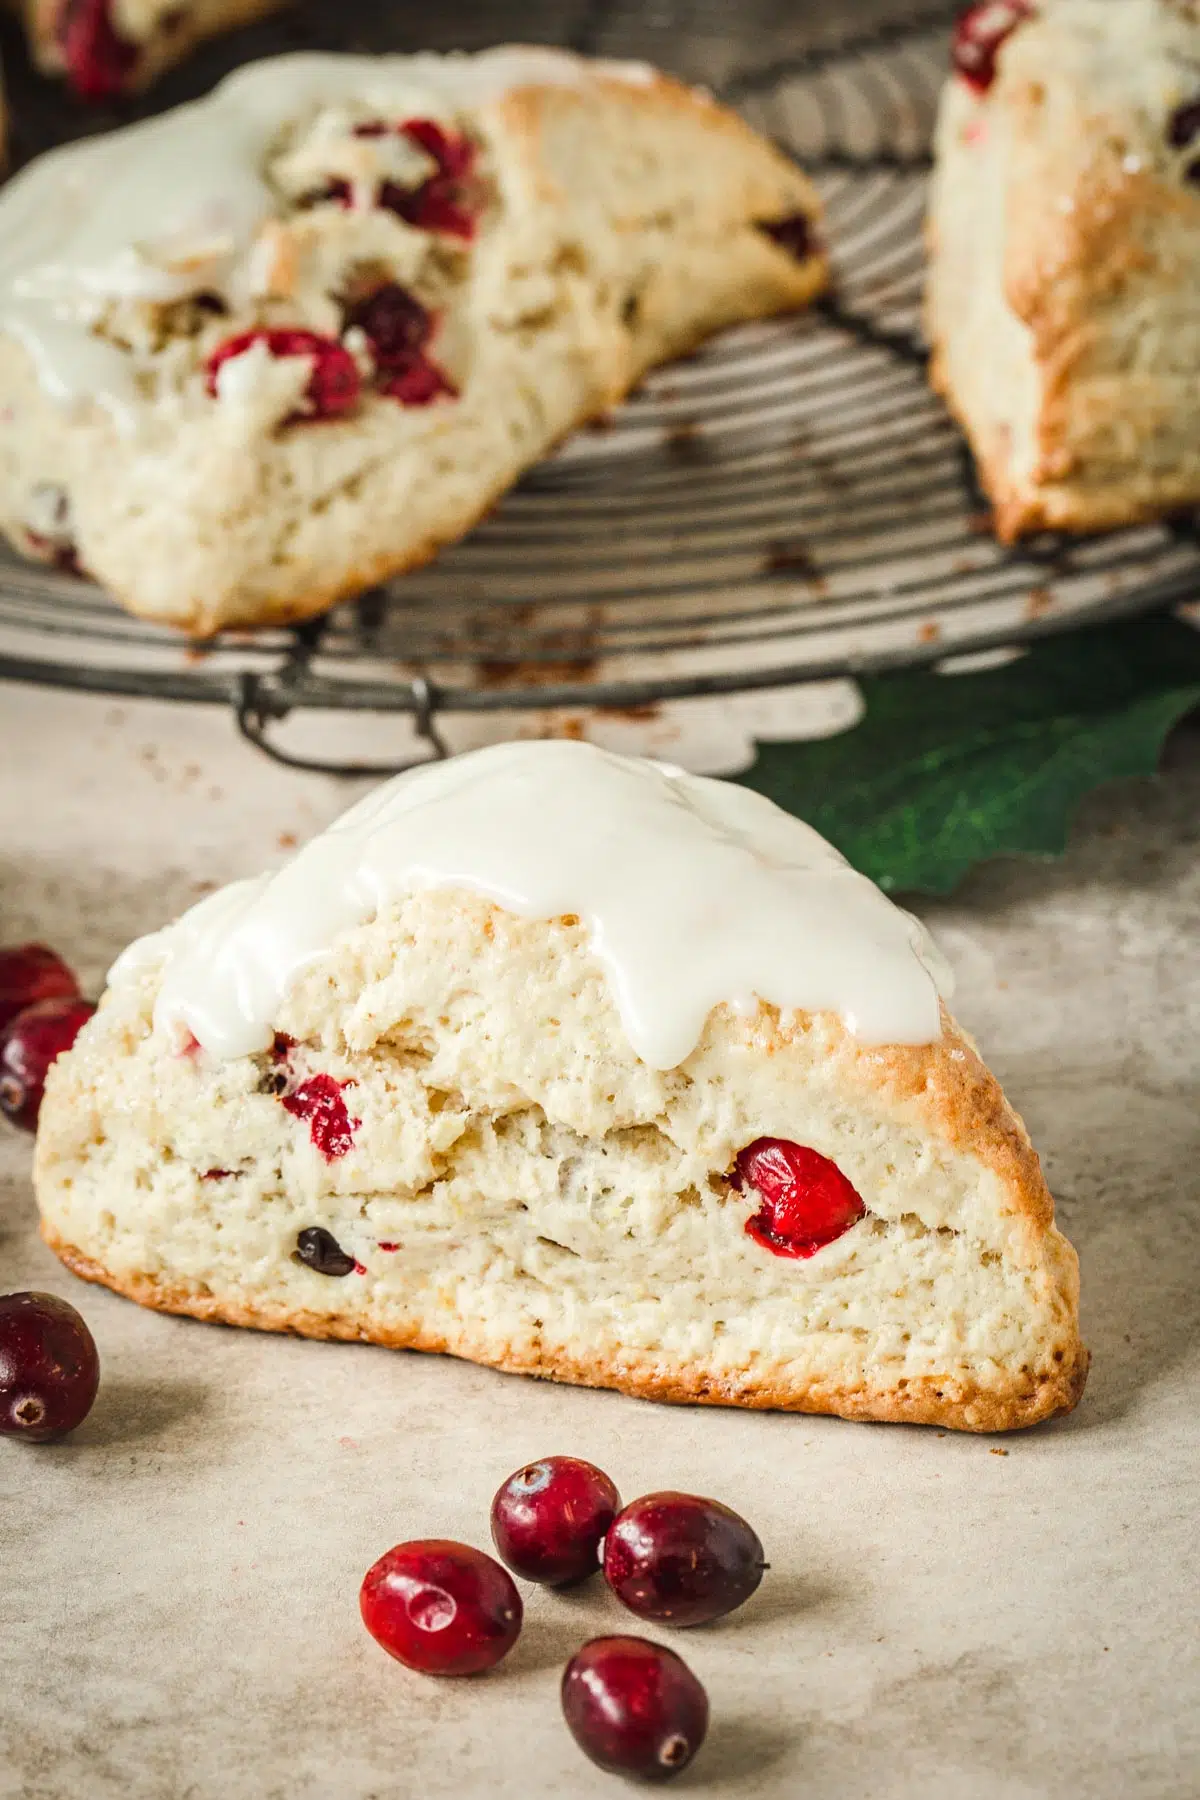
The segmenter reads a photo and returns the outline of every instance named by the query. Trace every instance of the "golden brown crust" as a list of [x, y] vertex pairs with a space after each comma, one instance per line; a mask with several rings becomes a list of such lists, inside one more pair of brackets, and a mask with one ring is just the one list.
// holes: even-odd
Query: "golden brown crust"
[[[927, 232], [933, 270], [930, 293], [938, 292], [942, 265], [977, 269], [985, 291], [997, 282], [1009, 318], [1024, 328], [1025, 351], [1002, 351], [1011, 429], [997, 423], [1004, 405], [972, 371], [991, 349], [976, 315], [947, 288], [931, 311], [931, 384], [945, 398], [970, 441], [998, 535], [1006, 543], [1042, 530], [1081, 534], [1148, 523], [1200, 502], [1200, 461], [1192, 446], [1191, 420], [1200, 373], [1192, 298], [1200, 239], [1200, 196], [1169, 144], [1169, 95], [1200, 46], [1194, 22], [1180, 39], [1164, 14], [1153, 43], [1132, 44], [1127, 9], [1095, 7], [1090, 15], [1045, 13], [1025, 25], [1007, 44], [999, 78], [984, 99], [969, 97], [960, 82], [948, 82], [939, 130], [934, 207], [945, 212]], [[1142, 79], [1119, 80], [1123, 56], [1144, 56]], [[991, 183], [1000, 183], [1000, 212], [992, 209]], [[968, 216], [963, 200], [972, 193], [979, 204]]]
[[[768, 1033], [764, 1046], [770, 1054], [771, 1042], [784, 1043], [818, 1023], [832, 1041], [834, 1057], [862, 1088], [882, 1095], [890, 1106], [912, 1105], [925, 1128], [937, 1139], [970, 1155], [995, 1173], [1007, 1191], [1013, 1212], [1041, 1234], [1054, 1224], [1054, 1206], [1038, 1158], [1024, 1125], [974, 1047], [943, 1004], [941, 1040], [931, 1045], [863, 1047], [836, 1015], [798, 1013], [783, 1021], [773, 1008], [760, 1008], [757, 1029]], [[725, 1028], [735, 1030], [742, 1016], [729, 1012]]]
[[333, 1318], [251, 1302], [231, 1303], [182, 1282], [167, 1283], [146, 1272], [118, 1277], [61, 1239], [43, 1222], [42, 1236], [58, 1258], [80, 1278], [102, 1285], [150, 1309], [231, 1325], [324, 1340], [371, 1343], [384, 1347], [450, 1355], [514, 1374], [532, 1375], [573, 1385], [613, 1389], [631, 1397], [669, 1403], [719, 1405], [835, 1416], [851, 1420], [933, 1425], [980, 1434], [1023, 1428], [1072, 1410], [1082, 1395], [1091, 1358], [1077, 1341], [1072, 1351], [1057, 1351], [1054, 1373], [1024, 1372], [1003, 1390], [962, 1381], [924, 1377], [852, 1389], [812, 1380], [800, 1388], [753, 1376], [731, 1379], [727, 1372], [706, 1370], [702, 1364], [668, 1366], [645, 1353], [626, 1352], [619, 1358], [583, 1358], [544, 1352], [538, 1347], [510, 1346], [503, 1350], [474, 1340], [466, 1329], [453, 1338], [418, 1328], [398, 1330], [373, 1327], [369, 1321]]

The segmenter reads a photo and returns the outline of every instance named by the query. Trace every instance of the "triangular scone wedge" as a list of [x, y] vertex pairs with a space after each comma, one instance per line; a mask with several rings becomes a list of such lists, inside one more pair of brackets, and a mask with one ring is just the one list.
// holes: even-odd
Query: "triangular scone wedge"
[[[653, 1398], [799, 1410], [990, 1431], [1030, 1424], [1076, 1404], [1088, 1366], [1077, 1328], [1078, 1272], [1023, 1126], [939, 1000], [921, 930], [803, 826], [748, 791], [563, 744], [494, 749], [391, 785], [307, 848], [279, 878], [224, 891], [119, 963], [100, 1011], [50, 1073], [37, 1145], [37, 1188], [47, 1241], [73, 1270], [153, 1307], [236, 1324], [451, 1353], [494, 1366]], [[782, 1140], [807, 1180], [782, 1198], [768, 1177]], [[742, 981], [789, 997], [808, 985], [820, 1010], [738, 999]], [[871, 1042], [889, 1023], [933, 1042]]]
[[709, 97], [638, 65], [593, 63], [557, 52], [511, 49], [470, 57], [288, 57], [247, 66], [199, 103], [41, 158], [0, 194], [0, 526], [24, 553], [81, 565], [134, 612], [193, 631], [303, 618], [383, 578], [419, 565], [466, 531], [516, 479], [573, 428], [617, 403], [652, 364], [687, 351], [719, 327], [802, 306], [826, 283], [814, 187], [782, 153]]

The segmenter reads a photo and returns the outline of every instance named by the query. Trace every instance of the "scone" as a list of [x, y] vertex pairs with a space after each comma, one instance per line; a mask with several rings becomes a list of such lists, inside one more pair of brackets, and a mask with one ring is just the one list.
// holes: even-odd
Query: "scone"
[[938, 128], [930, 226], [929, 324], [935, 381], [967, 432], [1002, 539], [1046, 529], [1083, 532], [1148, 520], [1200, 501], [1200, 451], [1194, 429], [1200, 390], [1200, 7], [1192, 0], [1049, 0], [1040, 6], [998, 0], [971, 8], [958, 27], [955, 73], [946, 87]]
[[748, 790], [568, 742], [498, 746], [404, 776], [376, 791], [275, 875], [225, 889], [121, 958], [97, 1015], [49, 1073], [38, 1138], [35, 1180], [46, 1239], [71, 1268], [152, 1307], [261, 1328], [451, 1353], [497, 1367], [644, 1396], [995, 1430], [1030, 1424], [1076, 1404], [1088, 1366], [1077, 1328], [1078, 1271], [1022, 1124], [939, 998], [945, 971], [924, 932], [807, 827]]
[[92, 102], [109, 102], [124, 94], [140, 91], [202, 41], [277, 10], [284, 0], [15, 0], [23, 14], [33, 58], [44, 73], [61, 76], [80, 98]]
[[389, 575], [417, 566], [467, 530], [517, 477], [577, 424], [617, 403], [647, 369], [728, 324], [802, 305], [827, 279], [812, 185], [787, 158], [714, 100], [639, 65], [592, 63], [559, 52], [507, 49], [472, 57], [288, 57], [247, 66], [200, 103], [41, 159], [0, 194], [0, 524], [17, 547], [40, 557], [72, 557], [134, 612], [193, 631], [303, 618]]

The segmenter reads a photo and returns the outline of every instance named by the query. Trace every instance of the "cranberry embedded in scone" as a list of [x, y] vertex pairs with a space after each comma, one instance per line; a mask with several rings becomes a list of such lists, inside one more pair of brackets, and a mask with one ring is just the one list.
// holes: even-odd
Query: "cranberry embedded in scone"
[[344, 1089], [351, 1083], [341, 1082], [326, 1073], [319, 1073], [300, 1083], [294, 1091], [281, 1095], [281, 1103], [288, 1113], [308, 1123], [312, 1142], [328, 1163], [348, 1153], [353, 1146], [353, 1135], [362, 1120], [350, 1117], [344, 1097]]
[[222, 343], [210, 356], [206, 368], [207, 393], [216, 397], [218, 373], [224, 363], [243, 354], [259, 342], [264, 343], [271, 357], [305, 356], [313, 359], [311, 372], [304, 396], [309, 410], [294, 416], [298, 419], [313, 421], [337, 417], [353, 409], [359, 397], [361, 383], [357, 365], [345, 347], [333, 340], [301, 328], [256, 328], [238, 334]]
[[[380, 121], [367, 121], [355, 127], [356, 137], [381, 137], [391, 130], [406, 137], [435, 161], [437, 171], [414, 189], [408, 189], [396, 182], [385, 181], [380, 188], [375, 202], [418, 229], [469, 240], [474, 236], [477, 218], [463, 187], [473, 171], [476, 155], [475, 146], [463, 134], [451, 132], [430, 119], [410, 119], [391, 127]], [[331, 187], [327, 198], [342, 199]]]
[[1001, 47], [1013, 32], [1033, 11], [1031, 0], [979, 0], [961, 15], [955, 27], [952, 50], [952, 60], [955, 70], [975, 92], [982, 94], [989, 90], [996, 76], [996, 58]]
[[57, 18], [56, 32], [71, 86], [80, 99], [99, 102], [114, 99], [125, 91], [138, 54], [135, 46], [120, 36], [112, 20], [111, 0], [66, 0]]
[[776, 221], [760, 223], [759, 229], [796, 260], [803, 261], [815, 253], [816, 246], [813, 235], [812, 222], [805, 213], [796, 213]]
[[731, 1180], [738, 1192], [751, 1187], [763, 1202], [758, 1213], [746, 1221], [745, 1230], [754, 1240], [777, 1255], [807, 1258], [842, 1235], [866, 1215], [866, 1207], [858, 1193], [833, 1162], [812, 1149], [787, 1140], [762, 1137], [739, 1153]]
[[408, 406], [425, 406], [440, 396], [455, 397], [458, 391], [426, 351], [436, 331], [437, 320], [408, 290], [395, 283], [386, 283], [348, 307], [345, 318], [346, 329], [354, 327], [364, 332], [376, 365], [376, 386], [382, 394]]
[[[1184, 151], [1194, 145], [1200, 136], [1200, 97], [1180, 105], [1169, 117], [1166, 130], [1167, 142], [1173, 150]], [[1183, 171], [1184, 179], [1193, 184], [1200, 184], [1200, 159], [1193, 159], [1188, 162]]]

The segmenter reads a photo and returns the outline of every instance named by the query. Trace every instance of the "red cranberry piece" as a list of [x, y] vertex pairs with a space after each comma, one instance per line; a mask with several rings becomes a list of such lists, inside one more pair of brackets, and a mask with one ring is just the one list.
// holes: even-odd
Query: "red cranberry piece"
[[387, 181], [380, 188], [377, 204], [392, 211], [416, 228], [469, 240], [474, 237], [476, 221], [472, 211], [464, 201], [461, 184], [470, 177], [475, 161], [475, 147], [464, 135], [449, 132], [432, 120], [410, 119], [398, 127], [401, 132], [433, 158], [438, 171], [413, 191]]
[[58, 1056], [71, 1048], [81, 1027], [96, 1012], [95, 1004], [75, 996], [44, 1000], [23, 1010], [11, 1021], [0, 1042], [0, 1112], [19, 1128], [35, 1132], [48, 1069]]
[[434, 363], [422, 358], [407, 368], [388, 375], [376, 385], [381, 393], [405, 406], [425, 406], [442, 397], [456, 398], [458, 390]]
[[739, 1153], [731, 1180], [739, 1192], [746, 1184], [755, 1190], [764, 1202], [759, 1212], [747, 1221], [744, 1229], [755, 1241], [779, 1255], [806, 1259], [841, 1236], [864, 1216], [867, 1209], [855, 1189], [832, 1161], [810, 1148], [783, 1139], [762, 1138]]
[[672, 1650], [634, 1636], [611, 1636], [592, 1639], [566, 1664], [560, 1698], [567, 1725], [579, 1746], [594, 1763], [609, 1772], [661, 1782], [680, 1772], [691, 1761], [706, 1735], [709, 1710], [705, 1689], [681, 1658]]
[[682, 1627], [704, 1624], [739, 1607], [756, 1591], [766, 1567], [762, 1544], [748, 1522], [719, 1502], [672, 1491], [649, 1494], [627, 1506], [616, 1518], [604, 1541], [603, 1560], [604, 1576], [619, 1599], [640, 1617]]
[[124, 91], [137, 59], [137, 47], [121, 37], [113, 23], [110, 0], [67, 0], [58, 15], [57, 36], [72, 89], [79, 97], [89, 101], [102, 102], [116, 98]]
[[0, 1432], [40, 1443], [72, 1431], [88, 1415], [96, 1396], [99, 1382], [99, 1358], [93, 1337], [80, 1314], [64, 1300], [46, 1293], [22, 1292], [0, 1296]]
[[422, 149], [436, 162], [438, 175], [450, 180], [461, 181], [469, 177], [473, 170], [476, 154], [475, 146], [465, 135], [448, 131], [436, 122], [428, 119], [411, 118], [401, 125], [400, 130], [412, 142]]
[[492, 1537], [503, 1561], [522, 1578], [549, 1586], [562, 1586], [583, 1580], [599, 1569], [599, 1547], [621, 1505], [619, 1493], [610, 1478], [589, 1462], [567, 1456], [553, 1456], [528, 1465], [515, 1473], [498, 1489], [491, 1506]]
[[760, 224], [759, 229], [796, 260], [802, 262], [814, 253], [815, 245], [811, 220], [803, 213], [797, 213], [779, 220]]
[[361, 1124], [361, 1119], [350, 1116], [342, 1093], [347, 1084], [323, 1073], [311, 1077], [299, 1084], [295, 1090], [282, 1096], [282, 1104], [289, 1114], [308, 1122], [312, 1142], [327, 1161], [332, 1161], [348, 1153], [353, 1146], [353, 1133]]
[[357, 366], [349, 352], [338, 342], [302, 328], [256, 328], [238, 334], [218, 346], [209, 357], [206, 370], [207, 393], [216, 397], [218, 372], [225, 362], [244, 353], [259, 341], [265, 343], [271, 357], [305, 356], [313, 358], [311, 372], [304, 396], [310, 410], [294, 415], [296, 419], [311, 421], [337, 417], [353, 409], [358, 401], [361, 383]]
[[1031, 0], [979, 0], [961, 15], [955, 27], [952, 49], [952, 63], [957, 72], [976, 93], [984, 94], [991, 88], [997, 73], [996, 61], [999, 50], [1013, 32], [1032, 12]]
[[433, 316], [409, 291], [396, 283], [385, 283], [346, 309], [345, 328], [358, 327], [366, 336], [376, 363], [381, 368], [405, 366], [431, 342], [435, 328]]
[[36, 942], [0, 951], [0, 1034], [18, 1013], [36, 1002], [53, 999], [78, 997], [80, 991], [76, 978], [70, 968], [52, 949]]
[[519, 1593], [509, 1574], [492, 1558], [470, 1546], [446, 1540], [419, 1540], [398, 1545], [376, 1561], [363, 1580], [359, 1604], [366, 1629], [388, 1653], [411, 1669], [434, 1675], [460, 1675], [481, 1672], [497, 1664], [517, 1641], [524, 1613]]
[[386, 283], [346, 309], [345, 328], [358, 327], [367, 338], [377, 367], [376, 385], [380, 392], [406, 405], [423, 406], [443, 395], [454, 398], [457, 390], [426, 352], [436, 330], [437, 320], [409, 291], [395, 283]]
[[415, 228], [468, 241], [474, 237], [475, 217], [459, 202], [456, 184], [448, 182], [442, 177], [434, 176], [415, 190], [406, 190], [391, 182], [382, 183], [377, 202], [383, 208], [393, 212]]
[[355, 1271], [358, 1266], [354, 1257], [345, 1252], [331, 1233], [323, 1227], [312, 1227], [299, 1231], [297, 1238], [296, 1259], [320, 1274], [332, 1277], [344, 1277]]

